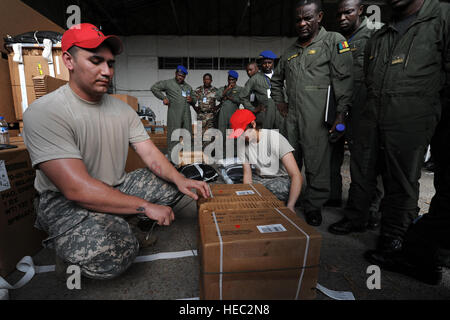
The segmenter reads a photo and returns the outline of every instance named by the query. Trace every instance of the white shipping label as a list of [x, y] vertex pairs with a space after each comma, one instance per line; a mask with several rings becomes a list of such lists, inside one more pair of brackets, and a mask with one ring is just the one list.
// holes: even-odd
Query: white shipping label
[[0, 192], [10, 189], [11, 187], [7, 172], [5, 166], [5, 162], [4, 160], [0, 160]]
[[254, 195], [255, 193], [254, 191], [250, 190], [245, 190], [243, 191], [236, 191], [236, 193], [238, 196], [249, 195]]
[[288, 231], [284, 228], [284, 226], [280, 224], [276, 224], [272, 225], [258, 226], [257, 227], [261, 234], [262, 233], [271, 233], [280, 232], [284, 232]]

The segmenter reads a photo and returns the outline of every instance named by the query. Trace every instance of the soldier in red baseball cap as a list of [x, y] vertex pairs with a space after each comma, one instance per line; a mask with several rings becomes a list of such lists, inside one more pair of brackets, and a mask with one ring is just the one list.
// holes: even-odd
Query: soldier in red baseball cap
[[[293, 153], [294, 150], [285, 137], [276, 130], [262, 129], [262, 123], [256, 120], [255, 115], [250, 111], [245, 109], [235, 111], [230, 120], [233, 131], [228, 137], [229, 139], [242, 138], [246, 140], [245, 146], [238, 143], [238, 148], [237, 152], [238, 156], [243, 163], [243, 169], [244, 173], [243, 182], [247, 184], [256, 183], [261, 183], [276, 195], [278, 199], [285, 202], [287, 207], [295, 213], [295, 206], [300, 195], [302, 186], [302, 176], [295, 160]], [[251, 165], [256, 166], [256, 173], [252, 173]]]
[[[34, 167], [38, 169], [36, 174], [35, 187], [39, 194], [36, 225], [50, 236], [44, 242], [45, 247], [55, 249], [58, 265], [71, 264], [79, 266], [83, 276], [98, 279], [108, 279], [116, 277], [125, 271], [137, 256], [139, 248], [155, 241], [155, 235], [147, 240], [146, 234], [137, 228], [131, 228], [124, 216], [133, 217], [138, 216], [145, 226], [151, 227], [152, 223], [169, 226], [174, 219], [173, 207], [184, 194], [198, 200], [198, 196], [190, 189], [194, 189], [206, 198], [209, 194], [206, 182], [187, 179], [175, 169], [150, 139], [137, 113], [127, 104], [107, 94], [114, 72], [115, 56], [123, 51], [122, 43], [117, 36], [106, 36], [92, 24], [80, 24], [66, 31], [62, 38], [63, 61], [69, 72], [69, 83], [32, 103], [24, 113], [24, 139]], [[126, 173], [125, 168], [129, 146], [133, 148], [148, 168]], [[59, 273], [66, 274], [62, 268]]]

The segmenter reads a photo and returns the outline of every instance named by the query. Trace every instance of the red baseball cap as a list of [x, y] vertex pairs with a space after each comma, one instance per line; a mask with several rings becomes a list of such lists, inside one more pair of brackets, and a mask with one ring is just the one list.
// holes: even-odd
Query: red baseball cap
[[81, 23], [73, 26], [63, 34], [62, 41], [61, 40], [62, 51], [64, 52], [75, 46], [86, 49], [94, 49], [100, 46], [103, 42], [108, 41], [114, 55], [119, 55], [123, 50], [123, 46], [122, 42], [119, 37], [112, 35], [106, 36], [95, 26], [91, 24], [87, 23]]
[[230, 139], [234, 139], [240, 137], [245, 131], [247, 127], [252, 121], [256, 120], [256, 118], [254, 114], [250, 111], [246, 109], [240, 109], [235, 112], [230, 119], [231, 126], [234, 131], [233, 132], [228, 138]]

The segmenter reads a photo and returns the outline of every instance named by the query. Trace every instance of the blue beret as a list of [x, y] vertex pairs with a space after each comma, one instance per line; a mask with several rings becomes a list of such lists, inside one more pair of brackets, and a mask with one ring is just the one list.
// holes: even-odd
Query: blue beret
[[239, 74], [235, 71], [234, 70], [230, 70], [228, 73], [230, 77], [231, 76], [233, 78], [237, 79], [239, 78]]
[[177, 67], [176, 72], [179, 73], [183, 73], [185, 75], [189, 74], [188, 73], [187, 69], [184, 66], [180, 65], [178, 66]]
[[260, 53], [260, 58], [267, 59], [273, 59], [273, 60], [277, 59], [276, 53], [275, 55], [272, 51], [268, 50], [266, 51], [264, 51]]

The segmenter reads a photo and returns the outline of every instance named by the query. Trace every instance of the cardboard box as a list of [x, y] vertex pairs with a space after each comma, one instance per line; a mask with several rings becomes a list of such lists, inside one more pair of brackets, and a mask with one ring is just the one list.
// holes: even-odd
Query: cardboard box
[[207, 163], [208, 159], [206, 155], [201, 151], [188, 152], [184, 151], [180, 151], [179, 154], [179, 158], [180, 162], [179, 167], [183, 166], [196, 163], [198, 164]]
[[139, 106], [138, 99], [135, 97], [127, 95], [119, 94], [114, 94], [110, 96], [112, 96], [116, 98], [121, 100], [131, 106], [135, 111], [139, 111]]
[[0, 116], [3, 116], [8, 123], [12, 123], [17, 121], [14, 108], [14, 102], [12, 94], [10, 76], [9, 78], [9, 73], [8, 60], [6, 59], [0, 58]]
[[56, 90], [62, 86], [68, 83], [68, 81], [60, 79], [45, 75], [46, 76], [39, 76], [33, 77], [33, 84], [35, 95], [35, 99], [39, 99], [39, 98]]
[[200, 277], [200, 298], [208, 300], [265, 300], [314, 299], [316, 295], [315, 289], [319, 270], [321, 235], [314, 229], [287, 208], [265, 208], [263, 209], [247, 209], [206, 211], [199, 216], [199, 255], [201, 264]]
[[18, 261], [25, 256], [29, 255], [33, 255], [41, 249], [41, 241], [46, 238], [46, 234], [33, 227], [36, 217], [33, 202], [36, 193], [34, 186], [35, 171], [31, 166], [31, 161], [24, 144], [15, 139], [14, 144], [18, 145], [18, 149], [0, 150], [0, 263], [0, 276], [4, 277], [14, 270]]
[[[34, 88], [33, 77], [39, 76], [50, 75], [50, 68], [46, 59], [42, 57], [43, 48], [36, 47], [38, 48], [24, 48], [22, 53], [23, 59], [28, 105], [30, 105], [36, 98]], [[10, 75], [16, 117], [19, 121], [23, 119], [22, 101], [22, 95], [19, 71], [19, 64], [13, 61], [14, 54], [12, 51], [8, 56]], [[62, 61], [62, 53], [60, 47], [53, 47], [53, 61], [54, 59], [53, 67], [55, 75], [55, 78], [67, 81], [69, 80], [69, 73]]]

